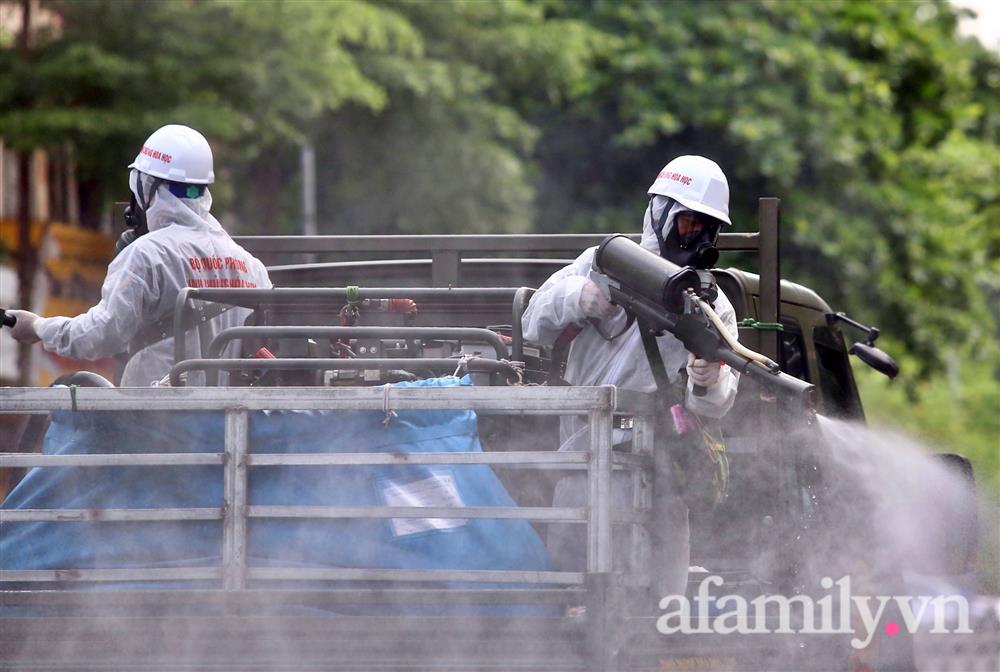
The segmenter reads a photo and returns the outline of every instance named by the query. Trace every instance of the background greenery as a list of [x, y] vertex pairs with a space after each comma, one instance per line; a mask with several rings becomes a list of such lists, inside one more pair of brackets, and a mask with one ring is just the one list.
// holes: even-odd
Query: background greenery
[[757, 196], [774, 194], [783, 198], [785, 276], [815, 288], [838, 309], [882, 327], [884, 347], [899, 359], [905, 373], [894, 383], [858, 372], [870, 419], [905, 427], [942, 448], [970, 455], [985, 486], [1000, 493], [1000, 356], [997, 341], [1000, 316], [1000, 58], [956, 33], [957, 10], [947, 2], [575, 0], [442, 0], [236, 1], [42, 0], [62, 18], [62, 26], [37, 37], [27, 55], [15, 49], [14, 35], [0, 31], [0, 135], [15, 149], [75, 143], [86, 224], [93, 225], [125, 188], [124, 167], [151, 129], [178, 120], [203, 130], [215, 144], [220, 179], [213, 191], [228, 222], [243, 233], [294, 232], [299, 228], [299, 146], [308, 141], [318, 149], [320, 231], [326, 233], [589, 231], [638, 229], [649, 183], [664, 162], [683, 152], [702, 153], [718, 160], [731, 180], [735, 229], [752, 230]]

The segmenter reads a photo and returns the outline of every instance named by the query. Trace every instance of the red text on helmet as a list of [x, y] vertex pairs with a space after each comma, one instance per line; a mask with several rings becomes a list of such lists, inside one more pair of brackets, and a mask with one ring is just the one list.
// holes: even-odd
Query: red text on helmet
[[664, 169], [658, 174], [657, 179], [668, 179], [679, 182], [688, 187], [693, 181], [692, 177], [675, 172], [671, 172]]
[[171, 155], [164, 153], [146, 146], [142, 146], [141, 153], [150, 157], [161, 161], [164, 163], [171, 163], [172, 157]]

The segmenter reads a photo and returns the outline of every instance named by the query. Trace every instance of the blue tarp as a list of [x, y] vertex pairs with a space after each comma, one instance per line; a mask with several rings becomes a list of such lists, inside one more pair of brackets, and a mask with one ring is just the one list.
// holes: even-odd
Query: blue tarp
[[[355, 520], [253, 519], [248, 526], [248, 565], [254, 566], [346, 567], [442, 569], [547, 570], [550, 564], [541, 540], [527, 521], [478, 519], [443, 521], [369, 519]], [[3, 522], [0, 512], [0, 569], [184, 567], [221, 564], [222, 521], [146, 522]], [[516, 506], [491, 469], [485, 465], [429, 466], [305, 466], [255, 467], [250, 470], [250, 505], [353, 506], [416, 503], [427, 505]], [[249, 424], [250, 450], [255, 453], [422, 452], [481, 452], [475, 414], [470, 411], [402, 411], [385, 427], [382, 412], [271, 412], [251, 412]], [[222, 466], [197, 467], [40, 468], [31, 470], [5, 501], [2, 509], [220, 507], [224, 503]], [[56, 412], [44, 443], [45, 454], [126, 453], [221, 453], [225, 424], [222, 412], [149, 412]], [[451, 386], [469, 382], [444, 377], [399, 386]]]

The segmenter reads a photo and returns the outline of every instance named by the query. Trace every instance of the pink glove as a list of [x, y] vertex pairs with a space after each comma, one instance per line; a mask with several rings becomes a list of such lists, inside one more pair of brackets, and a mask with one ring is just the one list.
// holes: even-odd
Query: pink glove
[[7, 310], [6, 315], [15, 317], [16, 321], [14, 326], [10, 328], [11, 336], [17, 341], [23, 343], [32, 344], [41, 340], [34, 330], [34, 324], [39, 316], [29, 311], [16, 310]]
[[599, 286], [591, 280], [588, 279], [582, 287], [580, 297], [580, 307], [585, 316], [602, 320], [607, 319], [615, 315], [620, 308], [609, 302]]
[[694, 355], [689, 353], [687, 368], [688, 375], [693, 384], [708, 388], [715, 386], [719, 382], [721, 366], [720, 362], [709, 362], [703, 359], [697, 359]]

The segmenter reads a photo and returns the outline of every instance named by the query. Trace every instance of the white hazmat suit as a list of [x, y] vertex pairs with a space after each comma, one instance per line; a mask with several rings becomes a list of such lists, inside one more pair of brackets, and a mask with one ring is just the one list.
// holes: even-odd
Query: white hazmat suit
[[[607, 281], [591, 268], [597, 248], [588, 248], [570, 265], [553, 274], [534, 294], [521, 320], [526, 341], [552, 346], [566, 327], [575, 324], [583, 328], [571, 342], [564, 379], [575, 385], [615, 385], [624, 389], [651, 393], [657, 389], [637, 323], [610, 342], [586, 319], [595, 312], [592, 281], [600, 287]], [[687, 507], [670, 492], [659, 493], [656, 504], [656, 524], [652, 528], [655, 573], [659, 594], [682, 592], [685, 587], [690, 554]], [[685, 408], [702, 417], [721, 418], [733, 407], [740, 375], [722, 364], [716, 384], [708, 387], [704, 396], [695, 396], [690, 378], [686, 385]], [[581, 529], [568, 525], [550, 525], [546, 542], [556, 569], [567, 571], [585, 571], [586, 541]], [[670, 382], [675, 384], [689, 361], [689, 353], [676, 337], [666, 334], [655, 339]], [[584, 418], [565, 415], [560, 423], [560, 451], [584, 451], [590, 448], [589, 426]], [[584, 476], [566, 476], [557, 482], [553, 496], [553, 507], [587, 506], [587, 482]], [[652, 226], [671, 199], [654, 195], [645, 213], [641, 246], [657, 254], [660, 248]], [[631, 478], [617, 473], [612, 481], [612, 507], [619, 511], [631, 509], [633, 499]], [[616, 335], [624, 329], [628, 318], [621, 308], [612, 313], [598, 300], [598, 312], [611, 313], [599, 322], [604, 335]], [[738, 335], [734, 309], [721, 289], [713, 307], [732, 335]], [[614, 552], [615, 571], [634, 570], [629, 553]], [[623, 529], [614, 528], [612, 547], [622, 550], [629, 545]], [[671, 469], [664, 450], [654, 453], [658, 472]], [[676, 213], [688, 208], [677, 203], [668, 213], [665, 229], [669, 228]], [[627, 430], [614, 429], [613, 443], [623, 443], [628, 437]]]
[[[566, 381], [574, 385], [599, 385], [612, 384], [624, 389], [645, 392], [656, 392], [656, 384], [646, 356], [638, 326], [634, 324], [623, 334], [609, 342], [588, 321], [581, 303], [581, 295], [590, 279], [599, 285], [606, 281], [592, 268], [596, 248], [588, 248], [571, 264], [552, 275], [534, 294], [522, 318], [525, 341], [551, 346], [567, 326], [575, 324], [584, 327], [570, 345], [565, 374]], [[688, 379], [685, 406], [691, 412], [704, 417], [721, 418], [730, 410], [735, 400], [739, 377], [730, 367], [722, 365], [717, 385], [708, 388], [704, 396], [695, 396], [692, 391], [693, 383]], [[656, 338], [669, 381], [675, 383], [688, 362], [688, 351], [671, 333]], [[561, 425], [561, 450], [588, 450], [590, 441], [585, 423], [577, 418], [565, 418]], [[660, 216], [669, 199], [656, 195], [646, 210], [641, 241], [642, 247], [658, 254], [659, 249], [652, 222]], [[734, 338], [738, 335], [734, 308], [721, 290], [713, 307]], [[620, 308], [610, 317], [600, 322], [605, 335], [618, 334], [625, 326], [628, 317]], [[625, 440], [622, 431], [616, 430], [615, 443]], [[671, 212], [667, 224], [668, 228], [675, 213]]]
[[[173, 314], [176, 298], [183, 287], [213, 287], [271, 288], [271, 283], [264, 265], [234, 241], [210, 212], [212, 197], [207, 188], [200, 197], [180, 199], [170, 192], [166, 184], [161, 184], [146, 213], [149, 232], [126, 247], [110, 264], [99, 303], [80, 316], [38, 318], [33, 328], [46, 349], [65, 357], [88, 360], [119, 354], [144, 329]], [[149, 386], [168, 374], [174, 362], [174, 338], [166, 338], [135, 353], [127, 363], [121, 381], [121, 386]], [[242, 325], [251, 310], [244, 308], [234, 308], [212, 319], [207, 326], [213, 337], [225, 328]], [[197, 329], [187, 334], [186, 353], [189, 358], [201, 357]], [[137, 177], [143, 179], [144, 193], [148, 194], [154, 178], [133, 170], [130, 177], [130, 186], [135, 193]], [[222, 356], [236, 357], [237, 343], [231, 343]], [[204, 380], [204, 374], [199, 372], [188, 380], [196, 385]]]

